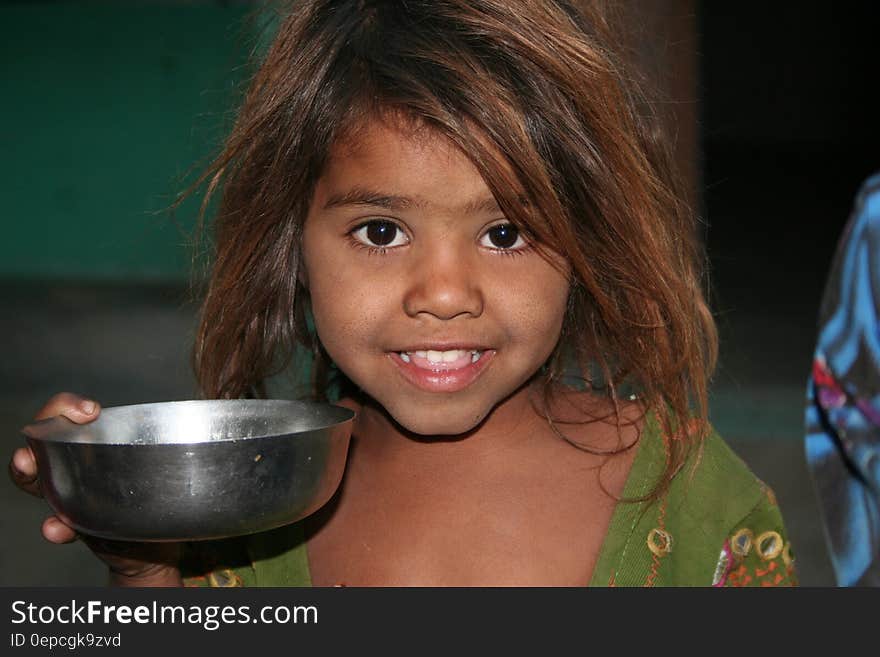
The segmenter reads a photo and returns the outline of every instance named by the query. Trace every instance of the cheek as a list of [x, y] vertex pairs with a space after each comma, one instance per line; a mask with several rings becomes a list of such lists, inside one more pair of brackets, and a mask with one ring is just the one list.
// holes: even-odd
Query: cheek
[[506, 304], [509, 310], [511, 333], [514, 340], [534, 345], [536, 341], [546, 346], [547, 356], [553, 350], [560, 334], [568, 302], [569, 288], [567, 279], [554, 270], [539, 276], [533, 276], [512, 285], [508, 279], [506, 286]]
[[362, 314], [363, 309], [354, 300], [352, 295], [342, 291], [347, 289], [342, 281], [319, 281], [315, 280], [311, 288], [311, 306], [317, 334], [325, 348], [331, 353], [346, 345], [353, 345], [358, 342], [366, 324]]
[[373, 284], [362, 276], [351, 275], [343, 262], [338, 261], [329, 266], [310, 267], [308, 273], [310, 284], [311, 309], [319, 339], [333, 360], [340, 365], [347, 363], [374, 341], [376, 333], [381, 326], [383, 295], [377, 293]]
[[333, 302], [332, 291], [345, 289], [345, 276], [332, 250], [327, 248], [320, 235], [314, 235], [307, 224], [303, 245], [303, 279], [307, 284], [310, 301], [310, 307], [318, 337], [328, 351], [336, 343], [344, 340], [346, 335], [353, 331], [355, 322], [351, 314], [353, 309], [343, 302], [349, 297], [341, 295]]

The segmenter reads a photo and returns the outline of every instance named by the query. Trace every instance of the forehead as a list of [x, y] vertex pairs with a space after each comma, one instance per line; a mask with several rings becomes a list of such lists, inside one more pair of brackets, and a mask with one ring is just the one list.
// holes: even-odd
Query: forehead
[[334, 144], [316, 191], [316, 200], [326, 200], [335, 196], [344, 195], [354, 188], [410, 198], [434, 205], [453, 205], [480, 199], [492, 199], [492, 195], [476, 167], [465, 154], [448, 138], [436, 130], [414, 121], [384, 120], [377, 119], [351, 130]]

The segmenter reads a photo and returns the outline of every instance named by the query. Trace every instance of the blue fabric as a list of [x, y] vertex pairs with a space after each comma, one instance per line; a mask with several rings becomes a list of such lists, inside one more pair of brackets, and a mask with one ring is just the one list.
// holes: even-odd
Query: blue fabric
[[805, 449], [823, 517], [830, 554], [838, 586], [880, 585], [880, 320], [880, 174], [875, 174], [864, 183], [857, 197], [852, 214], [841, 237], [825, 289], [819, 317], [819, 333], [807, 392]]

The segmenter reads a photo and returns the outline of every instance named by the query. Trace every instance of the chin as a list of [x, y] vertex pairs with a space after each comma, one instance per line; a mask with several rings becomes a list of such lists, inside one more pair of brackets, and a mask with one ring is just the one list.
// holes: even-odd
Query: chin
[[460, 412], [449, 414], [451, 413], [437, 409], [436, 414], [432, 413], [426, 414], [422, 412], [414, 413], [400, 412], [402, 413], [389, 412], [395, 422], [410, 433], [426, 437], [450, 437], [463, 436], [477, 428], [486, 417], [487, 413], [475, 414], [468, 414]]

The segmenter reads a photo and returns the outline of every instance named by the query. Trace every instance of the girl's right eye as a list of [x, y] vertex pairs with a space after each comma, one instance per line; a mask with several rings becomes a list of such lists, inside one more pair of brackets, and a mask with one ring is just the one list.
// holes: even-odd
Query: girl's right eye
[[409, 240], [403, 230], [395, 223], [385, 220], [370, 220], [354, 228], [350, 233], [353, 239], [365, 246], [379, 249], [392, 248], [408, 244]]

